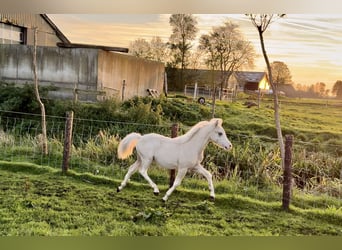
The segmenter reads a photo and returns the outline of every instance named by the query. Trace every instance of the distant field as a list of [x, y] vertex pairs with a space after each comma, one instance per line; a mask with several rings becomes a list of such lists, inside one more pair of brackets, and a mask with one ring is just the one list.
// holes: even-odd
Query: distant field
[[[281, 99], [281, 122], [284, 133], [292, 133], [295, 137], [298, 136], [301, 142], [303, 137], [304, 141], [319, 141], [326, 142], [326, 139], [338, 140], [342, 140], [342, 101], [330, 100], [285, 99]], [[257, 107], [248, 108], [243, 105], [244, 101], [240, 101], [230, 104], [226, 104], [223, 102], [219, 102], [218, 105], [226, 109], [216, 111], [218, 116], [223, 115], [229, 126], [234, 127], [234, 123], [243, 132], [248, 131], [257, 135], [262, 135], [275, 136], [274, 123], [273, 108], [273, 101], [269, 100], [262, 100], [259, 110]]]

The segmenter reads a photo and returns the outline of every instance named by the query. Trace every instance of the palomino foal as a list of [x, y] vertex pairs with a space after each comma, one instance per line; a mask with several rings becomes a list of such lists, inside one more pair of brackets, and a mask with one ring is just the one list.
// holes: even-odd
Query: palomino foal
[[136, 147], [137, 157], [136, 162], [130, 166], [127, 173], [117, 191], [120, 192], [126, 185], [130, 177], [137, 171], [145, 178], [153, 189], [155, 194], [159, 194], [159, 190], [157, 186], [148, 175], [147, 170], [154, 159], [161, 167], [168, 169], [177, 169], [177, 174], [173, 186], [168, 190], [163, 198], [165, 202], [178, 185], [179, 186], [188, 169], [192, 169], [201, 174], [207, 179], [209, 186], [210, 196], [213, 200], [215, 196], [211, 173], [200, 164], [203, 159], [203, 152], [208, 142], [213, 142], [226, 150], [230, 150], [233, 146], [228, 139], [222, 125], [222, 119], [215, 118], [208, 121], [203, 121], [198, 123], [194, 126], [184, 135], [174, 138], [167, 137], [154, 133], [143, 135], [136, 133], [130, 133], [119, 143], [118, 150], [118, 157], [121, 159], [127, 159], [133, 152]]

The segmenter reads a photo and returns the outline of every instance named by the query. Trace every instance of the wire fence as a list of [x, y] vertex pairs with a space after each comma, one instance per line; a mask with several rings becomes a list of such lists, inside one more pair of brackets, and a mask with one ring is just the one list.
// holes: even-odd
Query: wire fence
[[[268, 201], [281, 200], [282, 192], [275, 192], [269, 182], [281, 184], [283, 177], [283, 173], [279, 166], [279, 153], [277, 149], [277, 139], [264, 136], [233, 134], [227, 133], [235, 148], [232, 153], [222, 152], [213, 146], [209, 146], [204, 161], [205, 167], [209, 169], [217, 180], [229, 180], [237, 183], [229, 188], [218, 185], [217, 192], [231, 192]], [[134, 162], [134, 157], [124, 161], [117, 159], [116, 154], [117, 145], [122, 137], [131, 132], [149, 133], [153, 132], [170, 137], [172, 124], [166, 124], [158, 125], [129, 122], [96, 120], [74, 118], [72, 139], [73, 143], [70, 164], [70, 168], [77, 171], [103, 175], [120, 179], [126, 174], [128, 166]], [[41, 152], [42, 141], [40, 115], [17, 112], [0, 111], [0, 159], [13, 162], [31, 162], [41, 165], [46, 165], [62, 169], [64, 132], [66, 117], [47, 116], [48, 155], [44, 156]], [[342, 156], [335, 156], [313, 151], [320, 148], [320, 143], [312, 143], [295, 140], [293, 165], [296, 170], [293, 174], [294, 184], [294, 194], [305, 191], [319, 196], [315, 203], [317, 207], [328, 207], [335, 206], [331, 201], [331, 197], [337, 198], [338, 204], [342, 205]], [[157, 166], [148, 171], [151, 177], [158, 184], [167, 185], [169, 176], [167, 171], [161, 171]], [[293, 203], [304, 207], [307, 202], [293, 197]], [[184, 134], [190, 127], [180, 125], [179, 135]], [[140, 175], [133, 175], [132, 180], [146, 182]], [[341, 149], [339, 145], [331, 144], [327, 146], [337, 151]], [[189, 173], [194, 178], [200, 178], [197, 174]], [[260, 142], [252, 146], [254, 141]], [[268, 145], [264, 148], [260, 145]]]

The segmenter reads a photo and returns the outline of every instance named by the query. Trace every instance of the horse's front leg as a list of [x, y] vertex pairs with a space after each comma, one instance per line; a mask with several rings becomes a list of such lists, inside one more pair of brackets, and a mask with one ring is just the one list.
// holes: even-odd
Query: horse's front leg
[[171, 194], [176, 188], [177, 187], [180, 185], [182, 180], [186, 174], [187, 170], [188, 169], [179, 169], [176, 176], [173, 184], [171, 188], [169, 188], [165, 195], [162, 199], [164, 200], [162, 201], [167, 201], [167, 200]]
[[201, 174], [207, 179], [209, 187], [210, 192], [210, 196], [214, 201], [215, 197], [215, 194], [214, 187], [212, 179], [212, 174], [201, 165], [199, 163], [194, 169], [197, 173]]

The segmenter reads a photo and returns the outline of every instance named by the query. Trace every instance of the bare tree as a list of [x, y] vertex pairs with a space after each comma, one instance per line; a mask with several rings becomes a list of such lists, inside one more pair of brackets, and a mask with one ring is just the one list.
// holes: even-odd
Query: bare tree
[[212, 73], [213, 89], [213, 96], [212, 113], [212, 117], [216, 116], [215, 115], [216, 103], [216, 82], [213, 76], [214, 74], [214, 70], [218, 68], [219, 67], [218, 60], [218, 55], [217, 55], [215, 46], [211, 41], [210, 35], [205, 34], [200, 37], [200, 42], [199, 49], [205, 50], [207, 55], [205, 61]]
[[48, 154], [47, 138], [46, 125], [46, 116], [44, 103], [41, 100], [39, 92], [39, 87], [37, 69], [37, 39], [38, 29], [34, 27], [34, 44], [33, 59], [34, 77], [35, 95], [38, 102], [40, 106], [41, 112], [41, 116], [42, 136], [42, 142], [41, 140], [42, 146], [42, 151], [44, 155]]
[[167, 47], [167, 44], [163, 42], [161, 38], [158, 36], [156, 36], [151, 39], [150, 44], [151, 52], [152, 56], [152, 60], [153, 60], [166, 63], [168, 60], [169, 55], [169, 51]]
[[205, 63], [210, 70], [214, 70], [218, 68], [218, 55], [217, 55], [215, 46], [211, 41], [210, 35], [206, 34], [205, 34], [201, 36], [199, 42], [199, 49], [205, 51]]
[[170, 42], [171, 50], [174, 51], [174, 65], [180, 64], [181, 72], [181, 85], [183, 85], [183, 72], [187, 65], [187, 58], [192, 47], [191, 41], [194, 40], [198, 31], [196, 18], [191, 14], [172, 14], [170, 17], [169, 22], [172, 27], [172, 33], [170, 37]]
[[156, 36], [152, 38], [150, 42], [144, 39], [140, 38], [130, 43], [130, 48], [129, 50], [131, 54], [137, 57], [147, 59], [166, 63], [169, 58], [169, 52], [167, 46], [167, 44], [163, 42], [161, 38], [158, 36]]
[[285, 148], [283, 139], [281, 126], [280, 119], [280, 111], [277, 85], [273, 83], [272, 70], [265, 47], [263, 34], [267, 29], [272, 22], [277, 19], [285, 16], [285, 14], [247, 14], [251, 21], [258, 31], [260, 41], [263, 55], [267, 66], [268, 74], [271, 87], [273, 92], [274, 102], [274, 114], [278, 140], [280, 149], [281, 157], [281, 165], [284, 169], [285, 155]]
[[140, 58], [151, 59], [152, 55], [151, 54], [151, 48], [149, 42], [144, 39], [140, 38], [130, 43], [130, 47], [129, 50], [131, 54], [135, 56]]
[[220, 86], [221, 92], [228, 81], [233, 72], [245, 65], [253, 68], [254, 63], [254, 59], [255, 55], [254, 48], [250, 42], [246, 40], [240, 30], [238, 25], [227, 20], [222, 26], [213, 27], [212, 31], [207, 35], [203, 35], [200, 39], [200, 47], [205, 50], [207, 57], [207, 64], [215, 65], [219, 68], [221, 77], [220, 78]]

